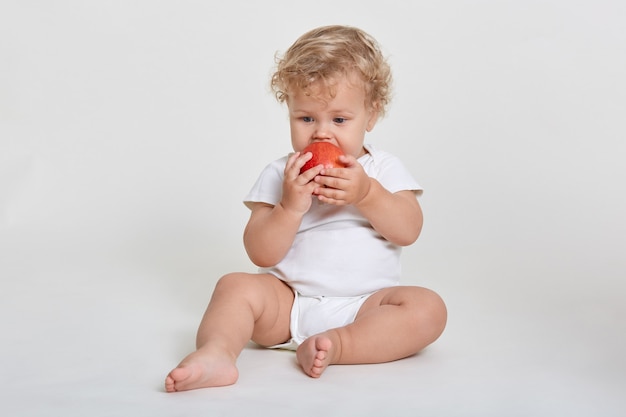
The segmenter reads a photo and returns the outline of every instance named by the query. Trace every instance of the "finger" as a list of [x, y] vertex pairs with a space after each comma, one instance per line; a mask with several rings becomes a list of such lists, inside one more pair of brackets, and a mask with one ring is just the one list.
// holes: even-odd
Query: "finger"
[[322, 171], [322, 174], [314, 178], [315, 182], [326, 187], [337, 189], [343, 189], [347, 186], [347, 182], [345, 179], [326, 175]]
[[315, 189], [315, 193], [318, 195], [323, 197], [327, 199], [337, 200], [341, 200], [345, 199], [346, 194], [345, 191], [339, 189], [324, 187], [319, 187]]
[[290, 154], [289, 155], [285, 165], [284, 172], [284, 173], [286, 177], [288, 173], [293, 170], [294, 165], [296, 161], [299, 156], [299, 152], [295, 152]]
[[[327, 204], [338, 205], [345, 205], [349, 204], [345, 200], [331, 197], [321, 194], [317, 194], [317, 196], [318, 200], [322, 202]], [[327, 190], [329, 189], [325, 189], [323, 190]]]
[[[300, 172], [302, 167], [306, 162], [312, 158], [312, 154], [310, 153], [301, 154], [300, 152], [296, 152], [291, 154], [286, 164], [284, 172], [285, 178], [291, 181], [294, 181], [300, 177]], [[309, 182], [313, 177], [312, 175], [306, 182]], [[318, 173], [314, 174], [317, 175]]]
[[350, 155], [340, 155], [339, 157], [339, 161], [348, 168], [358, 164], [357, 160], [354, 156]]
[[305, 184], [310, 182], [318, 177], [323, 168], [320, 164], [319, 166], [313, 167], [302, 173], [297, 176], [300, 178], [305, 181], [303, 183]]

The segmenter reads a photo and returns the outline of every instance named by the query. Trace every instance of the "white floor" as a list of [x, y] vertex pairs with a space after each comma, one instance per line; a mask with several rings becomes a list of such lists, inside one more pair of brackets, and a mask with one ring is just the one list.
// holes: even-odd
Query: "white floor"
[[562, 291], [549, 285], [535, 288], [511, 285], [517, 278], [513, 272], [504, 286], [495, 284], [500, 277], [466, 277], [466, 286], [451, 279], [428, 283], [446, 298], [450, 312], [449, 326], [441, 339], [417, 356], [390, 364], [330, 367], [320, 380], [310, 379], [300, 371], [291, 352], [264, 350], [251, 345], [243, 351], [239, 363], [241, 378], [235, 386], [167, 395], [162, 388], [163, 376], [192, 348], [195, 330], [216, 276], [222, 274], [230, 260], [222, 258], [211, 266], [210, 260], [139, 256], [87, 255], [88, 251], [77, 248], [74, 254], [50, 248], [49, 254], [4, 247], [0, 273], [2, 280], [0, 314], [3, 332], [2, 337], [0, 411], [4, 416], [82, 416], [287, 415], [323, 415], [472, 416], [623, 416], [626, 411], [626, 369], [623, 295], [599, 289], [590, 292]]

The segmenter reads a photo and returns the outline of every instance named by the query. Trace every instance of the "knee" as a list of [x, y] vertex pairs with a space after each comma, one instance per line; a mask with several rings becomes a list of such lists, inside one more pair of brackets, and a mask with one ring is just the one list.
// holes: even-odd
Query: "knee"
[[256, 300], [274, 294], [274, 286], [279, 280], [272, 276], [268, 276], [260, 274], [255, 274], [240, 272], [233, 272], [222, 276], [217, 282], [214, 289], [213, 294], [219, 294], [228, 293], [229, 295], [236, 294], [237, 297], [241, 297], [250, 300]]
[[414, 316], [416, 329], [419, 333], [424, 335], [429, 339], [431, 343], [437, 339], [443, 332], [446, 326], [447, 320], [447, 309], [443, 300], [435, 291], [423, 288], [419, 288], [419, 295], [413, 298], [415, 315]]
[[437, 333], [437, 338], [443, 331], [447, 323], [447, 308], [444, 301], [436, 292], [430, 291], [431, 293], [430, 307], [431, 311], [431, 316], [433, 319], [433, 324]]
[[247, 275], [249, 274], [239, 273], [230, 273], [221, 277], [217, 282], [215, 286], [214, 293], [224, 292], [241, 291], [247, 287], [248, 287], [247, 282], [249, 281]]

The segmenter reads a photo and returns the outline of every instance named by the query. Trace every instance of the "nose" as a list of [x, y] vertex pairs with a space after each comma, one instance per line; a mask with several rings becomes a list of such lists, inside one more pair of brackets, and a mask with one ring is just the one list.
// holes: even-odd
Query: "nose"
[[315, 129], [313, 134], [313, 138], [319, 140], [324, 139], [328, 139], [332, 138], [332, 131], [331, 126], [327, 123], [320, 122], [316, 123]]

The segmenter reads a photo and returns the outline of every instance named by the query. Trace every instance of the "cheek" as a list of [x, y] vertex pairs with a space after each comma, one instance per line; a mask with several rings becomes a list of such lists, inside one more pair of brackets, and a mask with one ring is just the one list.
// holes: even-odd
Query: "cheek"
[[346, 155], [351, 155], [357, 158], [363, 154], [363, 147], [361, 142], [341, 141], [339, 141], [339, 147], [343, 150]]
[[309, 136], [303, 133], [301, 129], [297, 129], [292, 126], [291, 129], [291, 141], [294, 151], [300, 151], [306, 147], [309, 143]]

